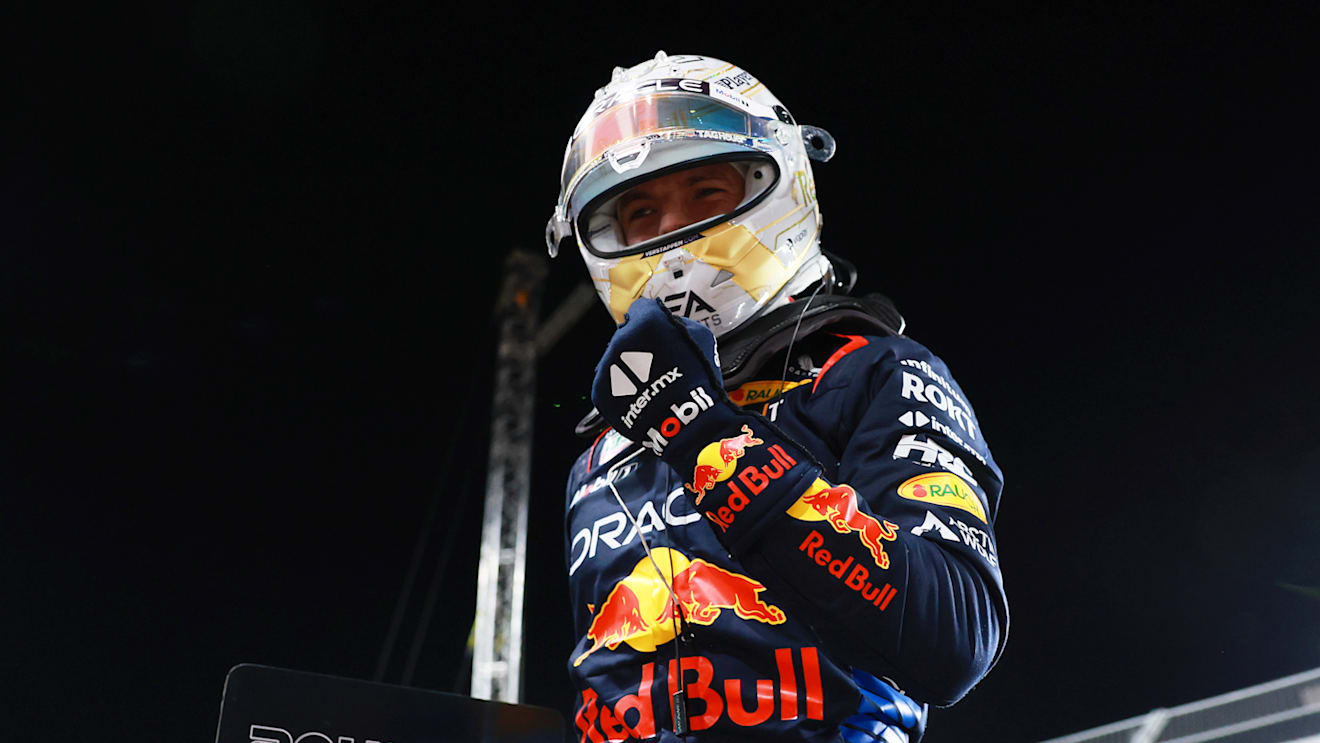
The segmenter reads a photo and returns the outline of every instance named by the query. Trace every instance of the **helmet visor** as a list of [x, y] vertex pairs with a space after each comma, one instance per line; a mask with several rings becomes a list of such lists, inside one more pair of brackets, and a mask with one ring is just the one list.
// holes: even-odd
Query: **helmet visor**
[[640, 253], [664, 252], [697, 238], [702, 229], [728, 220], [752, 208], [771, 192], [779, 180], [778, 165], [769, 155], [745, 150], [730, 153], [706, 154], [706, 142], [673, 142], [674, 148], [656, 153], [651, 159], [659, 163], [674, 159], [675, 163], [624, 181], [602, 193], [583, 207], [576, 223], [578, 236], [587, 250], [600, 257], [616, 257]]

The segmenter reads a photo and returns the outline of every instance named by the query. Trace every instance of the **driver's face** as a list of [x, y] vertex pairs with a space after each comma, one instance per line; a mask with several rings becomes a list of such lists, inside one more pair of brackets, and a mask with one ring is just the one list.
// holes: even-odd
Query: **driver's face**
[[715, 216], [732, 211], [742, 202], [745, 188], [743, 177], [732, 164], [718, 163], [672, 173], [640, 184], [623, 193], [616, 204], [617, 216], [623, 231], [626, 245], [632, 245]]

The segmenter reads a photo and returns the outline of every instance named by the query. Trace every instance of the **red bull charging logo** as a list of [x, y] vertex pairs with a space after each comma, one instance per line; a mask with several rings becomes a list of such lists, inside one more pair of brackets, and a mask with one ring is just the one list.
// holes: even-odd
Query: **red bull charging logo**
[[[677, 627], [677, 607], [681, 607], [684, 621], [709, 626], [727, 609], [740, 619], [780, 625], [787, 617], [781, 609], [762, 600], [759, 595], [766, 587], [752, 578], [727, 570], [699, 558], [691, 559], [671, 548], [657, 548], [650, 552], [656, 564], [644, 556], [629, 574], [615, 585], [599, 608], [594, 610], [594, 616], [587, 633], [592, 645], [574, 660], [574, 666], [580, 665], [588, 656], [602, 648], [614, 650], [623, 642], [639, 652], [651, 652], [675, 638]], [[655, 564], [665, 576], [656, 575]]]
[[894, 541], [897, 536], [898, 525], [887, 521], [883, 522], [860, 511], [857, 506], [857, 494], [850, 485], [831, 486], [818, 478], [787, 512], [792, 517], [806, 521], [825, 521], [839, 534], [857, 533], [860, 540], [874, 558], [876, 565], [882, 569], [889, 569], [889, 558], [883, 547], [883, 541]]
[[729, 479], [735, 473], [737, 461], [745, 454], [746, 448], [764, 443], [761, 439], [754, 437], [752, 430], [747, 425], [743, 425], [741, 435], [713, 442], [704, 447], [698, 455], [692, 483], [685, 483], [684, 487], [696, 495], [695, 502], [699, 506], [706, 493], [712, 489], [716, 483]]

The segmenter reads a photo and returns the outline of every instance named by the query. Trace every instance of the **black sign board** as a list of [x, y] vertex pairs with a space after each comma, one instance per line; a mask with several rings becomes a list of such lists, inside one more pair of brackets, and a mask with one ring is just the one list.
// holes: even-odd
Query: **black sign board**
[[565, 728], [562, 716], [554, 710], [535, 706], [484, 701], [463, 696], [243, 663], [231, 669], [226, 678], [216, 742], [223, 743], [564, 743]]

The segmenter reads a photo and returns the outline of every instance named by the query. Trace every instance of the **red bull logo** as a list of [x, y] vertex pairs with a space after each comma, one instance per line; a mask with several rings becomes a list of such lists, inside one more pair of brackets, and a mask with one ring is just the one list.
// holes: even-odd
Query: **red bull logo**
[[759, 598], [765, 585], [749, 577], [727, 570], [699, 558], [691, 560], [680, 552], [669, 548], [656, 548], [650, 554], [665, 576], [658, 576], [650, 558], [641, 558], [629, 575], [616, 584], [595, 614], [586, 634], [592, 645], [574, 660], [574, 666], [580, 665], [588, 656], [602, 648], [614, 650], [624, 643], [640, 652], [653, 652], [660, 646], [674, 639], [678, 628], [677, 611], [681, 608], [683, 621], [709, 626], [727, 609], [739, 618], [771, 624], [781, 624], [787, 619], [783, 611]]
[[826, 521], [832, 529], [840, 534], [857, 533], [860, 540], [873, 557], [877, 566], [882, 569], [889, 569], [889, 558], [883, 547], [883, 541], [895, 541], [899, 526], [887, 521], [882, 522], [858, 510], [856, 491], [849, 485], [830, 486], [819, 478], [787, 512], [792, 517], [806, 521]]
[[685, 621], [705, 625], [713, 623], [723, 609], [732, 609], [737, 617], [769, 624], [782, 624], [786, 617], [782, 610], [761, 600], [758, 595], [765, 589], [763, 584], [746, 576], [725, 569], [697, 558], [673, 577], [673, 593], [657, 617], [658, 621], [674, 616], [674, 600], [676, 596]]
[[684, 656], [681, 661], [669, 660], [667, 678], [659, 677], [666, 666], [653, 662], [644, 663], [636, 692], [626, 694], [610, 703], [589, 687], [582, 690], [582, 704], [575, 714], [574, 723], [581, 733], [580, 743], [616, 743], [630, 738], [647, 739], [657, 735], [655, 693], [668, 702], [671, 721], [673, 717], [672, 692], [680, 688], [678, 681], [681, 672], [688, 699], [690, 730], [706, 730], [726, 720], [725, 725], [756, 726], [776, 717], [781, 720], [824, 719], [823, 689], [817, 647], [774, 649], [775, 678], [717, 678], [713, 662], [705, 656]]
[[686, 489], [696, 495], [695, 504], [700, 505], [707, 491], [712, 490], [716, 483], [725, 481], [734, 474], [737, 462], [745, 453], [748, 447], [759, 445], [764, 441], [755, 437], [749, 426], [743, 424], [741, 435], [713, 442], [704, 447], [698, 455], [692, 482], [684, 485]]

